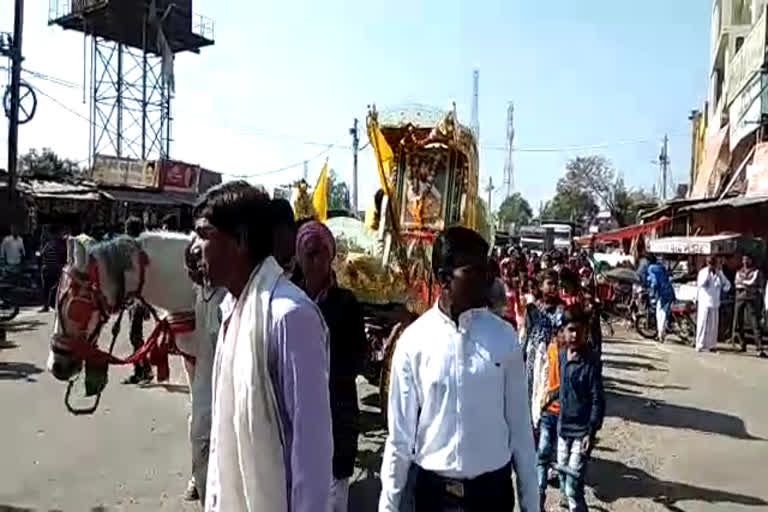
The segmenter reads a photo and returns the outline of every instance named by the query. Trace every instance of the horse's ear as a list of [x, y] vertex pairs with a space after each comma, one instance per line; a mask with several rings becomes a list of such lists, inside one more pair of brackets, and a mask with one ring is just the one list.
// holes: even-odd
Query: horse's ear
[[87, 259], [87, 248], [79, 237], [68, 237], [68, 260], [71, 260], [70, 265], [74, 268], [81, 272], [85, 271], [88, 260]]

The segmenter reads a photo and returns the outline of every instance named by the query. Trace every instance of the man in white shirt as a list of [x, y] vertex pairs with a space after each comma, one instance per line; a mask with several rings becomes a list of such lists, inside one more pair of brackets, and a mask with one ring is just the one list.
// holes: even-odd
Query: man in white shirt
[[19, 236], [17, 226], [11, 226], [11, 233], [5, 237], [0, 245], [0, 262], [11, 267], [18, 267], [22, 262], [25, 255], [25, 249], [23, 239]]
[[539, 511], [536, 460], [523, 359], [514, 328], [486, 308], [491, 280], [488, 265], [488, 246], [478, 234], [465, 228], [454, 227], [440, 233], [433, 246], [432, 268], [441, 289], [437, 303], [404, 331], [398, 342], [393, 356], [388, 405], [388, 433], [381, 470], [382, 490], [378, 512], [397, 512], [403, 500], [409, 471], [413, 465], [415, 512], [479, 511], [488, 512], [513, 510], [515, 501], [511, 475], [515, 471], [521, 512]]

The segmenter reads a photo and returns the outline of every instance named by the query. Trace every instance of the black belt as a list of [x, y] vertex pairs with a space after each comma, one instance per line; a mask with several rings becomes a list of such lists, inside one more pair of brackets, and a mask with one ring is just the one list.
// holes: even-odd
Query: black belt
[[511, 488], [511, 461], [504, 466], [496, 470], [484, 473], [476, 477], [467, 479], [446, 477], [434, 472], [417, 466], [416, 486], [433, 493], [451, 496], [461, 501], [467, 499], [471, 500], [475, 497], [485, 495], [489, 497], [487, 493], [495, 494], [503, 490], [507, 485]]

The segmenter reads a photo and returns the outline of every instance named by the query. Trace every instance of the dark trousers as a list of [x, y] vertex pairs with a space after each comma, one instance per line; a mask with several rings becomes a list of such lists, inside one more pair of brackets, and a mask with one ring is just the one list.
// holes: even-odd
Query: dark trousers
[[748, 323], [758, 351], [762, 351], [762, 337], [760, 323], [761, 312], [759, 300], [737, 298], [735, 302], [733, 335], [740, 337], [742, 351], [746, 349], [745, 325]]
[[470, 480], [455, 480], [445, 478], [433, 472], [418, 468], [416, 475], [414, 490], [415, 504], [415, 512], [508, 512], [514, 510], [515, 501], [510, 462], [501, 468], [481, 475]]
[[[147, 317], [147, 311], [144, 305], [140, 303], [136, 303], [129, 308], [130, 325], [129, 338], [134, 351], [140, 348], [143, 344], [143, 324]], [[134, 375], [137, 377], [143, 377], [151, 375], [151, 366], [147, 360], [134, 364]]]
[[41, 298], [42, 304], [45, 308], [55, 307], [57, 288], [59, 280], [61, 275], [62, 269], [58, 267], [43, 266], [41, 269], [41, 276], [42, 294]]

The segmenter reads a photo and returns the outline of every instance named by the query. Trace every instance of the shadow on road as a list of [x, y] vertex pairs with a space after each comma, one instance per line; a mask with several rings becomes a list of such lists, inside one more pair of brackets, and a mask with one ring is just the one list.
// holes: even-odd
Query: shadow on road
[[376, 408], [378, 409], [380, 405], [379, 400], [380, 402], [379, 392], [374, 392], [362, 397], [361, 402], [362, 404], [367, 406]]
[[375, 451], [363, 449], [359, 450], [357, 464], [361, 470], [359, 475], [355, 475], [355, 480], [351, 483], [349, 493], [349, 510], [362, 511], [373, 511], [377, 510], [377, 504], [381, 489], [381, 484], [379, 476], [383, 454], [383, 442]]
[[32, 331], [36, 330], [41, 326], [47, 325], [46, 323], [36, 319], [24, 319], [20, 320], [14, 321], [9, 322], [4, 325], [5, 330], [9, 333], [18, 333], [28, 331]]
[[[37, 379], [31, 376], [43, 373], [43, 369], [33, 364], [24, 362], [0, 362], [0, 381], [7, 380], [25, 380], [29, 382], [37, 382]], [[0, 512], [2, 512], [1, 507]]]
[[664, 359], [645, 354], [638, 353], [622, 352], [612, 352], [604, 350], [603, 352], [603, 356], [612, 356], [633, 358], [642, 359], [658, 362], [664, 362]]
[[683, 511], [677, 504], [682, 501], [688, 501], [703, 502], [713, 504], [730, 504], [750, 506], [759, 506], [768, 505], [765, 499], [659, 479], [643, 470], [631, 467], [619, 462], [595, 458], [590, 461], [590, 467], [587, 473], [587, 484], [594, 489], [595, 496], [604, 502], [613, 503], [622, 498], [648, 498], [674, 512]]
[[[7, 505], [0, 505], [0, 512], [44, 512], [41, 510], [31, 508], [19, 507]], [[108, 508], [101, 506], [90, 508], [90, 512], [107, 512]], [[51, 509], [47, 512], [64, 512], [60, 509]]]
[[646, 398], [623, 394], [607, 390], [606, 395], [607, 408], [606, 415], [618, 417], [641, 424], [667, 427], [675, 429], [686, 429], [722, 435], [745, 440], [765, 440], [748, 434], [744, 421], [735, 416], [691, 407], [671, 404], [661, 400], [650, 401]]
[[606, 367], [627, 371], [667, 371], [664, 369], [648, 363], [643, 363], [613, 359], [603, 358], [603, 365]]
[[685, 386], [671, 385], [660, 385], [636, 381], [629, 379], [620, 378], [609, 376], [603, 378], [607, 387], [610, 382], [613, 385], [621, 385], [646, 388], [648, 389], [669, 390], [676, 390], [683, 391], [691, 389]]
[[183, 384], [163, 383], [153, 383], [149, 384], [145, 384], [140, 386], [141, 389], [152, 389], [161, 388], [170, 393], [189, 394], [189, 389], [188, 385]]

